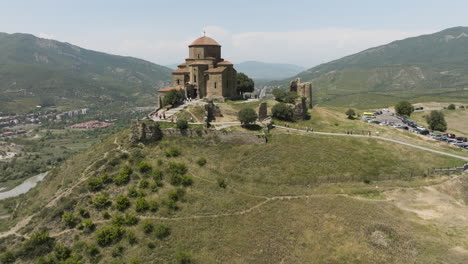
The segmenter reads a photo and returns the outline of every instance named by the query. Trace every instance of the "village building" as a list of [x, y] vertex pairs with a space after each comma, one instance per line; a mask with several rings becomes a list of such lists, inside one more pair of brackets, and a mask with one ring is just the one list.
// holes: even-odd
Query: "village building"
[[157, 108], [163, 106], [163, 99], [165, 94], [173, 89], [183, 91], [187, 98], [194, 99], [222, 99], [235, 97], [238, 95], [237, 86], [237, 72], [231, 62], [224, 60], [221, 56], [221, 45], [213, 39], [204, 35], [192, 42], [189, 46], [189, 56], [184, 63], [178, 65], [178, 69], [172, 73], [172, 87], [163, 88], [158, 91]]

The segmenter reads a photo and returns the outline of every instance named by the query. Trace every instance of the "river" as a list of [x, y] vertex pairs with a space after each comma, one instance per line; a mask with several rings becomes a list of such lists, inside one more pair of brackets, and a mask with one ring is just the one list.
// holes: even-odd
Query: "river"
[[9, 198], [18, 196], [27, 192], [34, 187], [47, 176], [48, 172], [46, 172], [31, 177], [26, 180], [22, 183], [14, 188], [8, 191], [2, 192], [0, 192], [0, 200], [3, 200]]

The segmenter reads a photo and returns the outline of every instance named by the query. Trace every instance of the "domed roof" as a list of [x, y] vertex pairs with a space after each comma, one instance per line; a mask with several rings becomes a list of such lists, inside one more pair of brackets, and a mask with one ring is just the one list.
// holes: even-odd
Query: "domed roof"
[[190, 44], [189, 47], [194, 46], [222, 46], [218, 43], [213, 39], [209, 37], [204, 36], [197, 39]]

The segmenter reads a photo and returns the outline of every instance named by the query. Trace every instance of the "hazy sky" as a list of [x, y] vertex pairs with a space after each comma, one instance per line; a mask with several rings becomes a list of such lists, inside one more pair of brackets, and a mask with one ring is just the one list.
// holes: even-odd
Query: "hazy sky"
[[331, 0], [323, 1], [279, 0], [199, 0], [195, 1], [183, 0], [148, 1], [138, 0], [127, 1], [113, 0], [81, 0], [77, 1], [65, 0], [0, 0], [0, 31], [10, 33], [21, 32], [72, 43], [85, 48], [121, 55], [139, 57], [162, 65], [182, 62], [188, 54], [187, 45], [194, 39], [202, 35], [204, 29], [223, 46], [223, 57], [235, 63], [248, 60], [296, 64], [309, 67], [371, 47], [385, 44], [391, 41], [417, 35], [434, 32], [454, 26], [468, 26], [468, 1], [464, 0], [445, 1], [425, 0]]

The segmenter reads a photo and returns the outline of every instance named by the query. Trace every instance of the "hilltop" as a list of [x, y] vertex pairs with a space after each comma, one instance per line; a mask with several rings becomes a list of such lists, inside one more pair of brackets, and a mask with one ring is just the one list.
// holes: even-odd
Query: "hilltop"
[[169, 81], [171, 70], [165, 67], [136, 58], [119, 56], [89, 50], [67, 43], [37, 37], [27, 34], [12, 34], [0, 33], [0, 112], [23, 112], [32, 110], [37, 105], [56, 105], [63, 108], [98, 107], [109, 107], [113, 105], [121, 105], [150, 104], [156, 90]]
[[[87, 263], [189, 263], [182, 260], [190, 259], [196, 263], [305, 263], [315, 260], [319, 262], [396, 263], [460, 263], [467, 257], [464, 248], [467, 236], [453, 236], [454, 232], [465, 232], [468, 227], [462, 219], [468, 194], [463, 186], [464, 179], [428, 174], [429, 169], [435, 167], [451, 167], [463, 164], [461, 160], [373, 138], [340, 137], [273, 129], [266, 144], [250, 145], [221, 143], [209, 138], [165, 137], [160, 141], [130, 144], [128, 130], [112, 136], [67, 161], [52, 171], [38, 187], [18, 198], [0, 202], [4, 210], [13, 216], [2, 221], [0, 235], [0, 251], [11, 252], [21, 263], [32, 263], [42, 256], [44, 260], [63, 260]], [[298, 127], [313, 124], [316, 129], [339, 131], [351, 128], [369, 130], [373, 125], [356, 120], [346, 120], [340, 110], [316, 108], [311, 112], [315, 120], [294, 123]], [[244, 103], [228, 102], [221, 106], [227, 117], [244, 105], [255, 107], [258, 101]], [[400, 138], [411, 139], [415, 143], [462, 155], [458, 150], [443, 149], [403, 132]], [[390, 136], [391, 129], [377, 127], [383, 135]], [[240, 127], [223, 128], [223, 133], [238, 131]]]
[[312, 81], [315, 86], [315, 98], [318, 103], [335, 106], [374, 107], [380, 107], [393, 104], [402, 98], [417, 101], [451, 101], [461, 98], [468, 98], [468, 47], [468, 27], [455, 27], [431, 34], [395, 41], [386, 45], [368, 49], [358, 53], [311, 68], [297, 75], [305, 81]]

